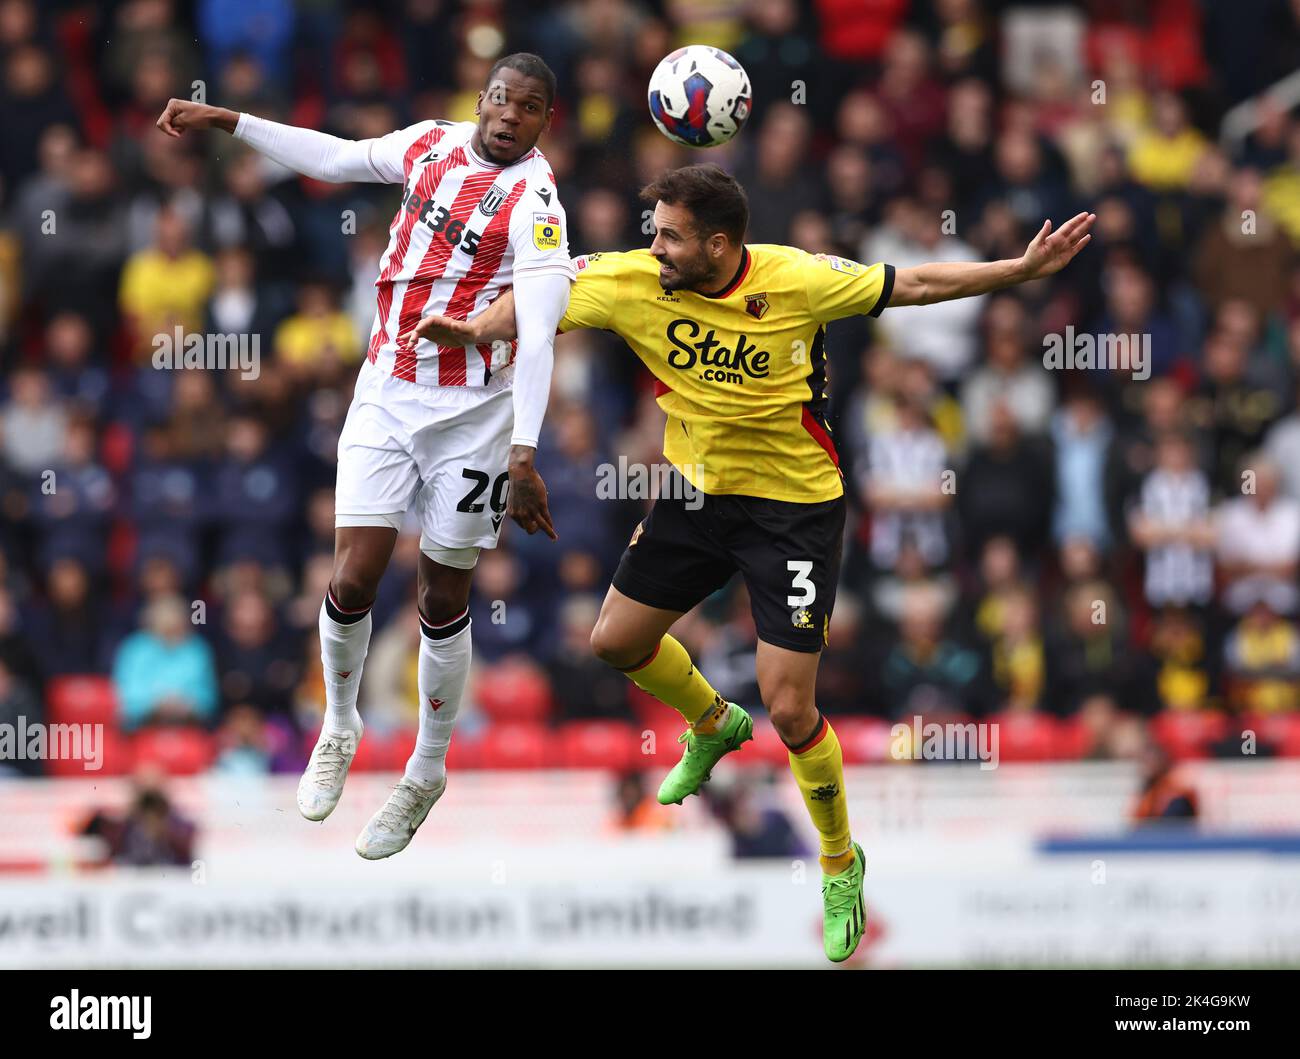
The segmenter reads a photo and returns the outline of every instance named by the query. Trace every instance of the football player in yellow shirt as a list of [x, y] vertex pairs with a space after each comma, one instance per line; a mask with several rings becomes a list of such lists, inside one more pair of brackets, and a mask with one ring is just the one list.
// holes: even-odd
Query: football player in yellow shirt
[[[659, 404], [667, 414], [664, 453], [679, 475], [635, 532], [620, 562], [591, 639], [596, 654], [684, 716], [686, 753], [663, 782], [658, 800], [676, 804], [699, 789], [719, 759], [752, 737], [753, 722], [745, 710], [716, 693], [669, 630], [680, 617], [740, 572], [749, 590], [758, 636], [757, 675], [764, 706], [789, 752], [790, 765], [821, 839], [825, 951], [837, 963], [853, 953], [865, 927], [863, 850], [850, 837], [840, 749], [834, 731], [815, 703], [815, 679], [838, 581], [845, 513], [844, 486], [835, 448], [825, 421], [825, 324], [837, 318], [982, 294], [1059, 272], [1089, 241], [1094, 214], [1080, 213], [1056, 230], [1046, 221], [1021, 258], [987, 263], [938, 263], [897, 270], [781, 246], [745, 244], [748, 204], [741, 185], [715, 165], [697, 165], [666, 172], [641, 193], [654, 207], [656, 233], [649, 250], [581, 256], [561, 332], [589, 326], [611, 330], [624, 339], [655, 376]], [[427, 316], [412, 333], [437, 342], [471, 345], [514, 337], [514, 300], [508, 292], [471, 321]], [[546, 510], [528, 532], [553, 529]]]

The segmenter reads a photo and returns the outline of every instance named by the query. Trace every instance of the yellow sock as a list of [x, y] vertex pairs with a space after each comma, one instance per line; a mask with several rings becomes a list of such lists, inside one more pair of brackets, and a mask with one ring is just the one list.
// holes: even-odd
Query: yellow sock
[[850, 866], [854, 859], [847, 809], [847, 803], [843, 788], [842, 753], [836, 734], [824, 717], [819, 714], [819, 723], [813, 735], [800, 746], [789, 751], [790, 766], [804, 799], [810, 817], [820, 835], [820, 861], [825, 874], [837, 874]]
[[688, 723], [697, 724], [697, 730], [706, 735], [725, 711], [726, 703], [716, 692], [693, 664], [687, 650], [672, 635], [665, 635], [649, 658], [635, 666], [622, 670], [636, 685], [678, 711]]

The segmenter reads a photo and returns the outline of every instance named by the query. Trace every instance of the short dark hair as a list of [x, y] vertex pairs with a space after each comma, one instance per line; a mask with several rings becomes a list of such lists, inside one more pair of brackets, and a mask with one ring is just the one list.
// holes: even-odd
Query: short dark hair
[[661, 201], [669, 205], [681, 205], [688, 209], [695, 219], [700, 234], [706, 236], [720, 231], [737, 244], [743, 243], [749, 220], [749, 210], [746, 193], [738, 181], [715, 164], [699, 164], [666, 171], [640, 191], [642, 201], [653, 204]]
[[486, 84], [490, 85], [497, 72], [504, 68], [512, 69], [524, 76], [540, 80], [545, 86], [546, 105], [548, 109], [552, 106], [557, 90], [557, 83], [555, 75], [545, 61], [535, 54], [522, 52], [508, 55], [497, 60], [489, 71]]

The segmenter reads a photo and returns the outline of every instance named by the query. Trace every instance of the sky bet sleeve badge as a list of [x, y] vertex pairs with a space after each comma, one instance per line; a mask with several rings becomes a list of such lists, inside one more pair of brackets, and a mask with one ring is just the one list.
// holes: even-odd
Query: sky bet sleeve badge
[[558, 249], [560, 245], [560, 218], [556, 215], [541, 213], [534, 213], [533, 238], [535, 247], [540, 250]]

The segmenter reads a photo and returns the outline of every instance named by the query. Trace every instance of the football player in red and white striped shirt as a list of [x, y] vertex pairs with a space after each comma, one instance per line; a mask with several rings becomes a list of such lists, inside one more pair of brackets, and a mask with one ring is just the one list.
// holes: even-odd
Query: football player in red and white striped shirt
[[[503, 58], [493, 66], [471, 122], [424, 121], [379, 138], [354, 142], [191, 101], [171, 100], [156, 124], [173, 137], [191, 129], [220, 128], [286, 167], [319, 180], [397, 183], [405, 187], [377, 278], [377, 315], [338, 449], [335, 564], [319, 622], [327, 705], [322, 731], [299, 787], [298, 808], [310, 820], [323, 820], [336, 805], [364, 727], [355, 704], [371, 631], [370, 609], [408, 507], [417, 503], [422, 528], [419, 591], [422, 632], [419, 668], [420, 732], [402, 781], [356, 840], [359, 855], [374, 860], [403, 850], [445, 788], [445, 756], [467, 677], [471, 653], [467, 594], [480, 547], [494, 547], [506, 513], [531, 534], [540, 528], [554, 539], [544, 486], [532, 463], [551, 385], [553, 335], [566, 307], [572, 274], [564, 218], [550, 166], [535, 145], [552, 118], [555, 76], [538, 56], [522, 53]], [[468, 347], [397, 341], [429, 314], [468, 320], [512, 287], [518, 308], [518, 341]]]

